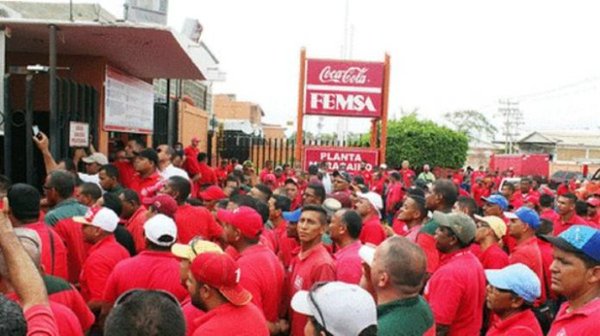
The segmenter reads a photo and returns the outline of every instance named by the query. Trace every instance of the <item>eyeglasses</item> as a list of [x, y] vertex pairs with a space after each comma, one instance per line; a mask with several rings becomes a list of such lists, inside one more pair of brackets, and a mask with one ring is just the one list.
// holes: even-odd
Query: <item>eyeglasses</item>
[[164, 297], [165, 297], [178, 306], [180, 305], [177, 299], [170, 293], [166, 291], [162, 290], [153, 290], [135, 289], [127, 291], [120, 295], [116, 300], [114, 304], [113, 308], [118, 306], [118, 305], [126, 303], [132, 296], [136, 294], [140, 294], [145, 292], [150, 293], [157, 293]]
[[315, 308], [316, 309], [321, 321], [323, 329], [326, 331], [327, 330], [324, 317], [321, 310], [314, 297], [314, 295], [315, 291], [327, 284], [329, 282], [318, 282], [313, 285], [311, 289], [308, 293], [308, 297], [310, 301]]

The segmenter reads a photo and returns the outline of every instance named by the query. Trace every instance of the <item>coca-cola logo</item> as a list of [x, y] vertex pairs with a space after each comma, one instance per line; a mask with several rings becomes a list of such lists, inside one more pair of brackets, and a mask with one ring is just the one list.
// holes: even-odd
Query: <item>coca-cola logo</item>
[[350, 84], [365, 84], [367, 80], [366, 74], [369, 69], [365, 67], [360, 67], [352, 66], [345, 69], [334, 69], [330, 66], [325, 66], [321, 71], [319, 75], [319, 80], [323, 83]]

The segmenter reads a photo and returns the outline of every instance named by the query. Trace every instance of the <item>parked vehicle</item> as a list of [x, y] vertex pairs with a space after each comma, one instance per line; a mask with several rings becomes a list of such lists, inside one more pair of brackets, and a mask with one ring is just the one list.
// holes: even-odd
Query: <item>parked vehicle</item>
[[549, 175], [549, 168], [550, 164], [549, 155], [545, 154], [498, 154], [496, 155], [491, 155], [489, 165], [491, 171], [499, 171], [500, 173], [512, 169], [515, 176], [541, 176], [545, 177]]
[[555, 189], [561, 184], [567, 181], [569, 181], [573, 179], [578, 180], [583, 180], [584, 178], [583, 174], [580, 172], [568, 171], [564, 171], [560, 170], [562, 171], [557, 171], [553, 174], [552, 175], [549, 181], [549, 187], [553, 189]]

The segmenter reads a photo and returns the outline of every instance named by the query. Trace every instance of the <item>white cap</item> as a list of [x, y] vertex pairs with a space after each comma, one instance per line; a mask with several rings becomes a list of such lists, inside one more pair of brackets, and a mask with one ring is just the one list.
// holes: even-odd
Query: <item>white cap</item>
[[359, 255], [362, 261], [364, 262], [370, 266], [372, 266], [373, 261], [375, 252], [375, 246], [369, 244], [365, 244], [360, 247], [359, 251]]
[[334, 282], [329, 282], [308, 291], [299, 291], [293, 297], [291, 303], [291, 307], [297, 312], [304, 315], [313, 316], [320, 325], [326, 329], [326, 331], [335, 336], [358, 336], [363, 330], [372, 325], [377, 325], [376, 305], [373, 298], [367, 291], [356, 285], [336, 281]]
[[[177, 236], [177, 228], [175, 222], [169, 217], [163, 214], [157, 214], [152, 217], [145, 222], [144, 227], [145, 237], [150, 241], [155, 244], [159, 246], [163, 246], [167, 247], [172, 245], [176, 242]], [[160, 238], [167, 235], [171, 239], [167, 241], [161, 241]]]
[[105, 165], [109, 163], [108, 160], [104, 154], [99, 152], [95, 152], [97, 153], [94, 153], [89, 156], [82, 158], [82, 161], [86, 163], [97, 163], [101, 165]]
[[113, 232], [117, 227], [119, 221], [119, 217], [117, 215], [114, 211], [108, 208], [104, 207], [91, 207], [87, 212], [85, 216], [77, 216], [72, 218], [76, 222], [97, 227], [105, 231], [109, 232]]
[[367, 199], [371, 204], [377, 211], [379, 213], [381, 212], [380, 211], [383, 207], [383, 201], [381, 195], [372, 191], [370, 191], [366, 193], [362, 193], [358, 192], [356, 197], [360, 198]]

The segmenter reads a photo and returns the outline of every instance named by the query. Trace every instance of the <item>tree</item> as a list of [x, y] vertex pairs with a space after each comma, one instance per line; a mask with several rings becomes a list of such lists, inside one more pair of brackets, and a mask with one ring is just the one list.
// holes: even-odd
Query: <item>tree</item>
[[425, 164], [435, 167], [457, 168], [462, 167], [466, 159], [468, 147], [468, 137], [463, 133], [454, 131], [446, 127], [438, 125], [431, 121], [425, 120], [419, 120], [416, 115], [413, 114], [402, 117], [399, 121], [388, 121], [388, 129], [386, 163], [392, 167], [400, 167], [402, 160], [408, 160], [413, 167], [420, 167]]
[[487, 136], [488, 138], [493, 139], [495, 134], [497, 131], [496, 127], [490, 123], [486, 117], [480, 112], [473, 110], [462, 110], [444, 114], [444, 118], [451, 124], [453, 125], [456, 131], [464, 133], [470, 140], [479, 139], [483, 136]]

